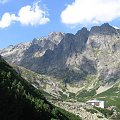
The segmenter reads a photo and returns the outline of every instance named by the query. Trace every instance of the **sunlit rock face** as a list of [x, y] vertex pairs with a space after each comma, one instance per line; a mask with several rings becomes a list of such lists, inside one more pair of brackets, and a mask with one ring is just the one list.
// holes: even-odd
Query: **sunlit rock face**
[[8, 61], [25, 67], [39, 73], [48, 74], [55, 76], [64, 77], [68, 77], [72, 82], [73, 78], [76, 81], [84, 80], [86, 76], [92, 74], [92, 75], [96, 75], [101, 79], [107, 80], [114, 76], [119, 77], [120, 69], [120, 30], [115, 28], [111, 26], [107, 23], [104, 24], [100, 26], [96, 26], [92, 27], [90, 31], [85, 28], [83, 28], [80, 30], [75, 34], [68, 33], [66, 34], [59, 32], [51, 32], [47, 37], [43, 37], [38, 39], [34, 39], [32, 42], [22, 43], [18, 45], [14, 46], [10, 46], [2, 50], [0, 50], [0, 54]]
[[119, 67], [120, 59], [119, 61], [120, 55], [119, 47], [120, 43], [120, 30], [118, 29], [113, 28], [113, 27], [106, 23], [101, 26], [99, 26], [91, 28], [91, 29], [87, 43], [87, 44], [86, 56], [88, 56], [88, 58], [94, 60], [96, 63], [97, 72], [102, 78], [107, 79], [111, 76], [116, 75], [114, 74], [118, 75], [119, 71]]

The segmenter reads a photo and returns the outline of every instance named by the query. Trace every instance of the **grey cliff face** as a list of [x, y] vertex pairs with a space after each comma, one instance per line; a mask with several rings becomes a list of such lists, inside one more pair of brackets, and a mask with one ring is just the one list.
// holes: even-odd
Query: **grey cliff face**
[[[88, 58], [96, 62], [98, 75], [102, 77], [102, 79], [109, 79], [109, 77], [115, 75], [119, 69], [119, 65], [120, 53], [119, 49], [120, 35], [120, 31], [107, 24], [103, 24], [102, 26], [98, 27], [97, 27], [97, 31], [96, 28], [96, 27], [93, 27], [90, 32], [89, 38], [87, 42], [87, 48], [86, 53], [85, 53]], [[95, 29], [96, 31], [95, 33]]]
[[83, 28], [76, 33], [75, 35], [70, 33], [65, 34], [60, 32], [53, 32], [48, 35], [48, 37], [38, 38], [40, 39], [34, 39], [32, 42], [24, 43], [14, 46], [10, 46], [0, 51], [0, 53], [4, 58], [10, 62], [20, 65], [39, 73], [50, 74], [55, 76], [64, 77], [68, 77], [69, 75], [69, 79], [74, 80], [72, 79], [79, 81], [85, 79], [86, 76], [92, 74], [92, 75], [96, 75], [101, 79], [107, 80], [114, 76], [119, 77], [120, 69], [120, 30], [115, 28], [111, 26], [107, 23], [104, 24], [100, 26], [96, 26], [92, 27], [90, 31], [87, 30], [87, 28]]
[[[74, 74], [74, 68], [73, 68], [76, 64], [77, 58], [78, 60], [79, 55], [81, 56], [84, 51], [86, 48], [86, 43], [89, 35], [89, 31], [85, 28], [83, 28], [74, 35], [69, 33], [65, 35], [65, 36], [58, 45], [53, 51], [49, 50], [47, 50], [45, 54], [37, 61], [39, 61], [37, 65], [33, 68], [33, 67], [31, 68], [32, 70], [38, 66], [36, 70], [36, 72], [41, 72], [55, 75], [56, 76], [67, 76], [67, 74]], [[78, 68], [76, 75], [77, 78], [79, 73], [82, 75], [79, 75], [84, 77], [85, 73], [86, 71], [83, 71], [81, 65], [83, 63], [77, 64], [77, 68]], [[73, 58], [73, 55], [75, 55], [75, 58]], [[87, 71], [87, 73], [89, 73], [88, 70]], [[80, 59], [81, 61], [83, 60], [81, 59]], [[72, 63], [75, 62], [75, 64]], [[78, 57], [77, 56], [78, 54]], [[88, 67], [88, 64], [87, 65]], [[82, 73], [81, 72], [82, 70]]]

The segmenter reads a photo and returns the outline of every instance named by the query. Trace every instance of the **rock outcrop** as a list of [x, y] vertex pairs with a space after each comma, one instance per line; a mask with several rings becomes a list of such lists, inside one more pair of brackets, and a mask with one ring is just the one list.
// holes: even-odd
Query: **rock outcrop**
[[[49, 34], [48, 37], [36, 38], [32, 39], [34, 40], [30, 42], [21, 43], [17, 45], [13, 46], [13, 45], [8, 46], [8, 47], [1, 50], [0, 49], [0, 54], [8, 61], [11, 63], [18, 64], [16, 65], [21, 65], [22, 62], [24, 62], [24, 64], [28, 64], [31, 63], [31, 61], [35, 61], [33, 60], [39, 58], [45, 54], [46, 50], [50, 49], [51, 50], [52, 50], [57, 47], [57, 46], [61, 40], [62, 40], [65, 35], [64, 33], [58, 32], [53, 32]], [[30, 65], [26, 65], [28, 66]]]

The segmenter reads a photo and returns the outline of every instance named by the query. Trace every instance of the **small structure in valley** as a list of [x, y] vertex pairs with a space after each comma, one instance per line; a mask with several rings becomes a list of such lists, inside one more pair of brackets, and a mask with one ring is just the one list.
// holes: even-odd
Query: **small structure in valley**
[[87, 101], [87, 103], [93, 106], [100, 107], [100, 108], [104, 108], [104, 101], [98, 100], [94, 99], [96, 100], [91, 100]]

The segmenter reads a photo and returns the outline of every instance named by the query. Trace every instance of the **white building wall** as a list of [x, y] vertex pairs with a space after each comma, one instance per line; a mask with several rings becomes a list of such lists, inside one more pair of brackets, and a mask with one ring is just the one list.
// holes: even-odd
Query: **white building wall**
[[[102, 108], [104, 108], [104, 101], [95, 100], [91, 100], [91, 101], [86, 102], [89, 103], [94, 106]], [[94, 105], [96, 104], [94, 103], [99, 102], [99, 106]]]
[[103, 108], [104, 108], [104, 101], [100, 101], [100, 107]]

